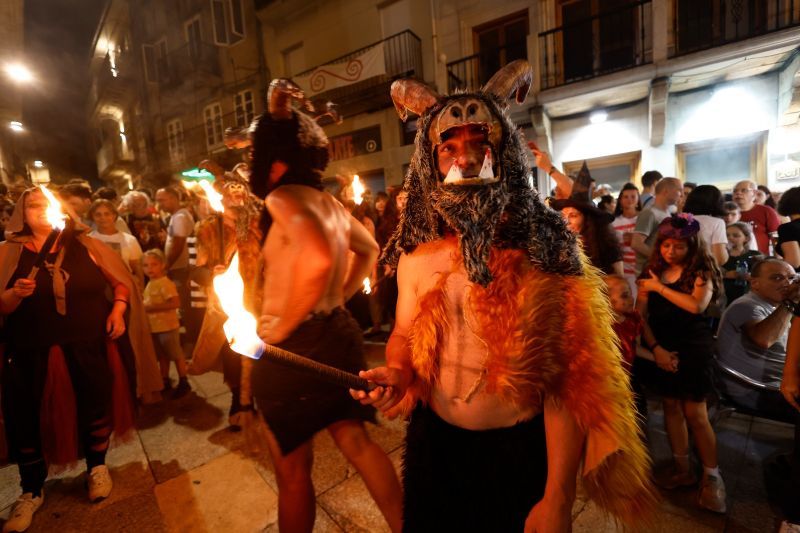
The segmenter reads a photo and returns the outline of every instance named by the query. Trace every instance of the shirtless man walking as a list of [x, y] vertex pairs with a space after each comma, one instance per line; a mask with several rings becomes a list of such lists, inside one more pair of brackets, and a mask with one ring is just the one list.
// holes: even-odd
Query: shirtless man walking
[[574, 239], [554, 212], [544, 207], [528, 184], [523, 140], [500, 106], [510, 93], [523, 102], [532, 73], [527, 62], [515, 61], [496, 74], [479, 93], [442, 97], [413, 79], [393, 83], [392, 96], [402, 119], [406, 109], [419, 115], [416, 148], [404, 187], [410, 194], [397, 231], [384, 252], [389, 264], [397, 260], [399, 293], [395, 326], [387, 346], [387, 365], [360, 374], [381, 386], [370, 392], [350, 391], [363, 404], [372, 404], [390, 415], [409, 414], [404, 467], [404, 531], [569, 531], [580, 461], [587, 494], [628, 525], [639, 523], [654, 504], [646, 452], [638, 436], [632, 399], [613, 339], [609, 306], [601, 291], [601, 280], [579, 252]]
[[[362, 280], [369, 275], [379, 253], [377, 245], [365, 228], [347, 213], [344, 207], [322, 188], [318, 173], [302, 173], [290, 168], [291, 184], [284, 184], [282, 177], [287, 173], [270, 171], [266, 204], [271, 220], [263, 249], [265, 265], [264, 294], [258, 333], [265, 342], [353, 373], [364, 367], [363, 342], [360, 328], [344, 308], [344, 304], [361, 286]], [[325, 383], [305, 374], [282, 367], [263, 358], [254, 364], [252, 383], [256, 403], [269, 428], [268, 446], [274, 463], [279, 492], [279, 529], [283, 532], [311, 532], [315, 517], [315, 494], [311, 479], [312, 455], [312, 437], [320, 430], [327, 429], [339, 449], [359, 473], [392, 530], [399, 531], [401, 520], [401, 489], [392, 464], [381, 448], [369, 439], [362, 421], [374, 421], [375, 410], [352, 401], [346, 389]]]

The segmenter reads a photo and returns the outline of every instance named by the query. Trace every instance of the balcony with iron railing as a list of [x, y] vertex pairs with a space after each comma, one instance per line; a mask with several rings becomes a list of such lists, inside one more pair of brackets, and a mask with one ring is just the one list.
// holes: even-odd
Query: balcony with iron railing
[[128, 144], [128, 140], [120, 136], [111, 136], [104, 140], [97, 152], [96, 158], [98, 175], [103, 179], [115, 170], [123, 171], [128, 169], [134, 164], [134, 152]]
[[368, 78], [346, 86], [336, 88], [314, 95], [311, 100], [323, 102], [328, 101], [334, 102], [340, 115], [345, 117], [381, 109], [392, 105], [389, 93], [389, 86], [396, 79], [407, 77], [423, 78], [421, 43], [420, 38], [410, 30], [406, 30], [348, 53], [342, 56], [297, 74], [293, 77], [297, 78], [311, 74], [316, 70], [331, 65], [348, 64], [375, 47], [383, 45], [385, 73]]
[[108, 104], [124, 107], [136, 92], [135, 67], [132, 58], [126, 55], [117, 57], [113, 65], [107, 55], [92, 76], [88, 101], [90, 113], [99, 105]]
[[188, 43], [168, 53], [166, 57], [158, 59], [156, 63], [159, 84], [162, 89], [174, 89], [182, 87], [186, 83], [205, 85], [215, 85], [221, 82], [221, 71], [218, 46], [200, 41], [195, 43]]
[[800, 0], [759, 0], [755, 1], [735, 0], [675, 0], [674, 32], [675, 40], [672, 56], [678, 56], [759, 36], [800, 25]]
[[543, 90], [646, 64], [652, 62], [652, 0], [641, 0], [542, 32], [538, 35], [540, 56], [541, 88]]
[[489, 80], [491, 76], [503, 66], [517, 59], [527, 59], [527, 45], [525, 41], [510, 43], [505, 46], [483, 50], [475, 54], [447, 63], [448, 92], [452, 94], [456, 90], [476, 91]]

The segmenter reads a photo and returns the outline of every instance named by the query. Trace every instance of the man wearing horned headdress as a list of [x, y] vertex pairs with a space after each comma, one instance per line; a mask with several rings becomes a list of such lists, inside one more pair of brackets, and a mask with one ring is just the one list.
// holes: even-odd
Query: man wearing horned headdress
[[361, 374], [379, 385], [373, 392], [350, 391], [363, 404], [373, 404], [390, 415], [410, 415], [404, 460], [404, 530], [418, 531], [569, 531], [579, 465], [587, 494], [626, 524], [638, 523], [654, 505], [647, 454], [638, 435], [635, 412], [611, 326], [611, 315], [598, 271], [591, 267], [557, 213], [545, 207], [529, 184], [524, 139], [509, 119], [506, 108], [511, 95], [524, 102], [533, 73], [527, 61], [515, 61], [496, 74], [480, 92], [442, 96], [415, 80], [399, 80], [392, 85], [392, 98], [403, 120], [409, 110], [419, 115], [415, 150], [404, 185], [409, 197], [397, 230], [384, 252], [384, 262], [397, 265], [399, 292], [395, 327], [387, 346], [387, 365]]
[[[311, 118], [293, 107], [293, 100], [305, 101], [299, 89], [288, 80], [273, 80], [268, 95], [269, 110], [259, 120], [253, 136], [254, 157], [251, 184], [262, 183], [270, 222], [263, 247], [264, 268], [264, 293], [258, 332], [263, 341], [352, 373], [365, 365], [361, 329], [344, 308], [344, 304], [361, 286], [362, 280], [370, 274], [380, 250], [366, 229], [352, 217], [334, 197], [322, 190], [320, 170], [311, 158], [319, 147], [327, 147], [327, 137]], [[390, 461], [382, 449], [368, 438], [363, 421], [374, 421], [374, 409], [354, 403], [345, 388], [330, 385], [262, 358], [254, 363], [252, 382], [256, 405], [270, 429], [267, 444], [275, 466], [279, 497], [279, 530], [284, 531], [312, 531], [315, 513], [315, 493], [311, 480], [312, 436], [326, 428], [338, 447], [360, 475], [393, 532], [400, 530], [401, 508], [400, 485]], [[280, 150], [275, 146], [276, 132], [280, 132]]]

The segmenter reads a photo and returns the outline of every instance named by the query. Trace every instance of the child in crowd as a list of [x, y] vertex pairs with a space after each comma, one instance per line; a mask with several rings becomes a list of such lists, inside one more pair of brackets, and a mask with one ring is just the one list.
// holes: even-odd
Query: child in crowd
[[655, 362], [641, 361], [636, 370], [646, 388], [662, 396], [666, 431], [675, 462], [671, 475], [656, 481], [665, 489], [693, 486], [699, 481], [689, 462], [689, 428], [704, 469], [698, 501], [701, 507], [720, 513], [726, 512], [725, 486], [718, 468], [716, 437], [708, 417], [706, 398], [713, 389], [711, 378], [711, 357], [714, 341], [710, 323], [703, 313], [722, 291], [722, 277], [718, 266], [699, 236], [700, 225], [690, 213], [665, 218], [659, 225], [651, 256], [640, 277], [637, 305], [644, 321], [643, 341], [653, 351]]
[[648, 349], [641, 345], [640, 338], [643, 331], [643, 322], [641, 317], [634, 307], [634, 300], [630, 286], [625, 277], [618, 275], [609, 275], [604, 278], [607, 285], [609, 298], [614, 317], [613, 328], [619, 340], [623, 359], [623, 366], [628, 371], [636, 408], [639, 416], [640, 427], [643, 435], [646, 435], [647, 404], [643, 389], [635, 373], [635, 358], [638, 356], [653, 361], [653, 355]]
[[750, 244], [753, 240], [752, 231], [748, 223], [736, 222], [728, 225], [726, 230], [728, 242], [729, 259], [721, 268], [723, 272], [723, 279], [727, 303], [729, 305], [735, 300], [749, 291], [749, 279], [752, 266], [761, 256], [760, 252], [750, 249]]
[[163, 252], [158, 249], [152, 249], [145, 252], [142, 259], [143, 272], [150, 279], [144, 290], [143, 299], [150, 326], [154, 344], [158, 357], [165, 391], [173, 389], [169, 376], [169, 361], [174, 361], [179, 377], [179, 383], [173, 394], [173, 398], [179, 398], [188, 393], [191, 389], [187, 379], [187, 365], [180, 343], [180, 325], [178, 315], [180, 304], [178, 292], [174, 283], [166, 275], [166, 259]]

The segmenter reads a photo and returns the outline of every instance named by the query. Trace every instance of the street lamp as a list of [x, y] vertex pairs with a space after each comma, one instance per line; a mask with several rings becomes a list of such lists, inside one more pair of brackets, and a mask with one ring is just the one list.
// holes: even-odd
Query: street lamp
[[18, 121], [12, 121], [9, 123], [9, 127], [12, 131], [17, 132], [23, 132], [24, 128], [22, 123]]
[[20, 83], [28, 83], [33, 81], [33, 74], [26, 66], [20, 63], [10, 63], [5, 65], [6, 74], [14, 81]]

